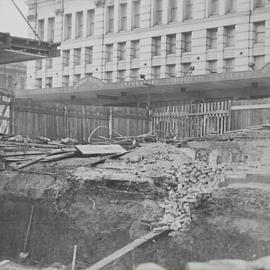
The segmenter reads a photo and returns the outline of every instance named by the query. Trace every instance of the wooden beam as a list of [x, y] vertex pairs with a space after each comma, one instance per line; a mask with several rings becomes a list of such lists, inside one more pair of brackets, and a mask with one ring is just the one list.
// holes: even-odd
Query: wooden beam
[[245, 110], [260, 109], [270, 109], [270, 104], [252, 104], [248, 105], [241, 105], [231, 106], [231, 110], [234, 111], [241, 110]]
[[150, 240], [158, 236], [167, 231], [168, 231], [167, 227], [166, 229], [162, 229], [158, 231], [155, 232], [155, 231], [149, 233], [142, 237], [137, 239], [124, 247], [120, 249], [108, 256], [96, 263], [90, 267], [85, 270], [98, 270], [104, 267], [128, 253], [138, 247]]

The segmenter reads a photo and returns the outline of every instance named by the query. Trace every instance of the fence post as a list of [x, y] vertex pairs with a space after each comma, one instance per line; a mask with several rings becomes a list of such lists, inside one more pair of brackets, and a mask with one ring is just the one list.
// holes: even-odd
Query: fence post
[[113, 109], [111, 106], [109, 109], [109, 136], [110, 140], [112, 138], [113, 128]]
[[15, 99], [14, 97], [10, 97], [10, 109], [9, 122], [10, 120], [9, 125], [9, 130], [8, 135], [12, 135], [15, 134], [15, 123], [14, 125], [15, 117], [15, 112], [14, 108], [15, 106], [14, 102], [15, 104]]
[[64, 105], [64, 131], [65, 137], [68, 137], [68, 123], [67, 119], [68, 121], [67, 117], [68, 113], [68, 109], [67, 105]]

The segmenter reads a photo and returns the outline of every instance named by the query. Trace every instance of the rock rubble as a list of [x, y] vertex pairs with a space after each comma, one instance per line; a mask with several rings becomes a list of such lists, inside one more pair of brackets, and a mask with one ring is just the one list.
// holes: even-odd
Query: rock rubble
[[163, 217], [159, 221], [159, 226], [167, 226], [171, 231], [170, 235], [172, 236], [178, 232], [189, 231], [192, 218], [192, 210], [200, 205], [201, 200], [204, 198], [211, 197], [211, 190], [217, 187], [221, 183], [225, 181], [224, 172], [225, 168], [221, 167], [211, 168], [205, 161], [197, 161], [193, 162], [189, 162], [178, 168], [174, 167], [171, 172], [173, 182], [169, 182], [167, 187], [169, 195], [158, 205], [163, 209], [164, 213]]

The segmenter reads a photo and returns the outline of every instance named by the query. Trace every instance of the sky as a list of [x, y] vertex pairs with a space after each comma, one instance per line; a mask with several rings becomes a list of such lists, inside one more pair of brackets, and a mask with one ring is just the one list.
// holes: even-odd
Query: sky
[[[13, 4], [11, 0], [0, 0], [0, 32], [7, 32], [14, 36], [27, 37], [28, 26]], [[15, 0], [16, 3], [24, 14], [26, 17], [27, 15], [27, 7], [25, 3], [26, 0]]]

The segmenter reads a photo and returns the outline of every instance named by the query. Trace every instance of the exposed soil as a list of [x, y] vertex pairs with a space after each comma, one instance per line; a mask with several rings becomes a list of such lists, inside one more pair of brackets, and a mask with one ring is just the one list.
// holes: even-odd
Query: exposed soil
[[[114, 177], [101, 178], [97, 181], [91, 177], [90, 169], [83, 163], [79, 169], [75, 162], [35, 166], [35, 173], [29, 171], [21, 173], [10, 171], [0, 172], [0, 259], [11, 259], [15, 262], [22, 250], [32, 205], [34, 205], [34, 215], [27, 250], [30, 255], [26, 264], [46, 266], [56, 262], [69, 265], [72, 259], [73, 246], [78, 244], [78, 270], [89, 266], [151, 230], [151, 223], [163, 214], [157, 203], [166, 195], [166, 190], [149, 180], [133, 181], [123, 178], [117, 181]], [[252, 186], [240, 185], [216, 190], [211, 198], [203, 200], [201, 205], [194, 210], [191, 232], [181, 233], [178, 237], [170, 238], [165, 234], [147, 243], [109, 266], [107, 268], [131, 268], [132, 263], [155, 262], [169, 269], [180, 269], [189, 261], [206, 261], [212, 259], [234, 258], [250, 260], [270, 254], [270, 193], [269, 189]], [[79, 170], [86, 171], [90, 178], [77, 176]], [[114, 166], [111, 164], [105, 164], [102, 168]]]

